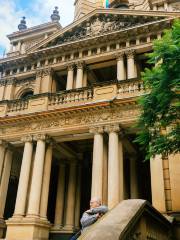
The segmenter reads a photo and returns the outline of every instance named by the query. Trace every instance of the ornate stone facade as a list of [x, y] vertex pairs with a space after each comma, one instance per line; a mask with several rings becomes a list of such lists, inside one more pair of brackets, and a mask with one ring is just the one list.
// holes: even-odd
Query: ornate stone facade
[[[63, 29], [58, 21], [60, 17], [57, 8], [53, 11], [50, 23], [44, 24], [31, 28], [27, 28], [24, 17], [21, 21], [18, 32], [9, 35], [12, 47], [6, 58], [0, 59], [0, 203], [0, 237], [4, 237], [8, 240], [34, 240], [63, 238], [69, 236], [78, 229], [80, 216], [89, 206], [89, 198], [99, 196], [106, 205], [111, 209], [124, 199], [143, 198], [147, 199], [161, 212], [170, 215], [174, 212], [178, 216], [180, 209], [178, 198], [180, 191], [177, 177], [179, 173], [178, 155], [163, 159], [159, 156], [150, 163], [142, 163], [144, 159], [144, 154], [134, 142], [135, 135], [138, 130], [135, 125], [140, 112], [137, 100], [143, 94], [149, 94], [141, 79], [141, 73], [145, 67], [149, 67], [145, 53], [152, 51], [153, 39], [161, 39], [164, 29], [170, 29], [174, 19], [179, 18], [178, 5], [177, 1], [158, 0], [126, 1], [111, 1], [112, 6], [120, 8], [103, 9], [101, 1], [76, 0], [75, 5], [75, 21]], [[159, 226], [157, 235], [155, 225], [151, 228], [149, 223], [145, 237], [162, 240], [164, 236]], [[142, 239], [138, 229], [130, 232], [128, 237], [134, 239]], [[177, 11], [172, 11], [175, 6]]]

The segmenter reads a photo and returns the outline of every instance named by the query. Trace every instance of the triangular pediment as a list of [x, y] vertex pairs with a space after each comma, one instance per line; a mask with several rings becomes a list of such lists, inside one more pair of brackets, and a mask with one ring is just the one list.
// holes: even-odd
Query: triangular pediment
[[55, 33], [45, 40], [36, 45], [36, 46], [27, 52], [33, 52], [38, 50], [45, 49], [62, 45], [85, 39], [90, 39], [96, 37], [101, 37], [101, 36], [121, 31], [127, 30], [127, 31], [135, 28], [152, 24], [174, 18], [171, 15], [150, 13], [138, 11], [122, 11], [115, 9], [105, 9], [94, 10], [94, 11], [75, 22]]

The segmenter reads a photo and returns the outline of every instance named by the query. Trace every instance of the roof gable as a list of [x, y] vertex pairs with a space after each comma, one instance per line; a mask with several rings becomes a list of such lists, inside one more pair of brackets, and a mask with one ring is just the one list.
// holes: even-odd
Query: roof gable
[[164, 14], [158, 14], [152, 13], [150, 14], [146, 12], [125, 10], [121, 11], [116, 9], [107, 9], [105, 10], [99, 9], [94, 11], [75, 22], [74, 22], [61, 30], [52, 35], [47, 39], [43, 41], [38, 44], [33, 48], [29, 49], [30, 54], [35, 51], [48, 48], [62, 45], [73, 42], [78, 40], [82, 40], [84, 39], [103, 35], [129, 29], [154, 23], [165, 20], [166, 19], [173, 18], [173, 16]]

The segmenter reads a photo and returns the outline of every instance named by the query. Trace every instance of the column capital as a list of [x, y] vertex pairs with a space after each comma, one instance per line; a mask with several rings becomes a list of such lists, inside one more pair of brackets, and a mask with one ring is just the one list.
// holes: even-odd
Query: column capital
[[120, 130], [119, 124], [115, 124], [111, 125], [105, 126], [105, 132], [109, 132], [107, 133], [114, 132], [119, 132]]
[[91, 127], [89, 130], [90, 133], [97, 134], [101, 134], [105, 131], [104, 130], [103, 126], [99, 127]]
[[22, 142], [32, 142], [33, 140], [33, 136], [31, 135], [25, 135], [27, 136], [23, 136], [21, 139]]
[[114, 55], [117, 60], [123, 60], [125, 53], [124, 51], [120, 52], [119, 52], [115, 54]]
[[70, 71], [74, 70], [75, 66], [75, 63], [70, 63], [66, 65], [68, 71]]
[[134, 58], [135, 52], [135, 51], [136, 50], [132, 49], [125, 52], [125, 53], [128, 59], [130, 58]]
[[48, 139], [47, 135], [45, 134], [37, 134], [33, 136], [33, 140], [37, 141], [40, 140], [44, 140], [44, 141]]
[[85, 65], [85, 62], [83, 61], [79, 61], [77, 62], [76, 63], [77, 69], [83, 69]]

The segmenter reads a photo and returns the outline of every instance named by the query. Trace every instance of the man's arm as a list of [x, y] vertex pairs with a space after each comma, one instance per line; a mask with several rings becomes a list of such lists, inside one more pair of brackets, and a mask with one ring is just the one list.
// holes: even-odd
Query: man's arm
[[92, 224], [97, 221], [98, 217], [99, 219], [99, 214], [98, 213], [96, 214], [90, 215], [86, 212], [84, 213], [83, 214], [83, 215], [80, 221], [82, 226], [82, 228], [84, 228]]
[[104, 214], [108, 211], [108, 207], [104, 205], [88, 210], [87, 212], [90, 214], [98, 214], [96, 213]]

